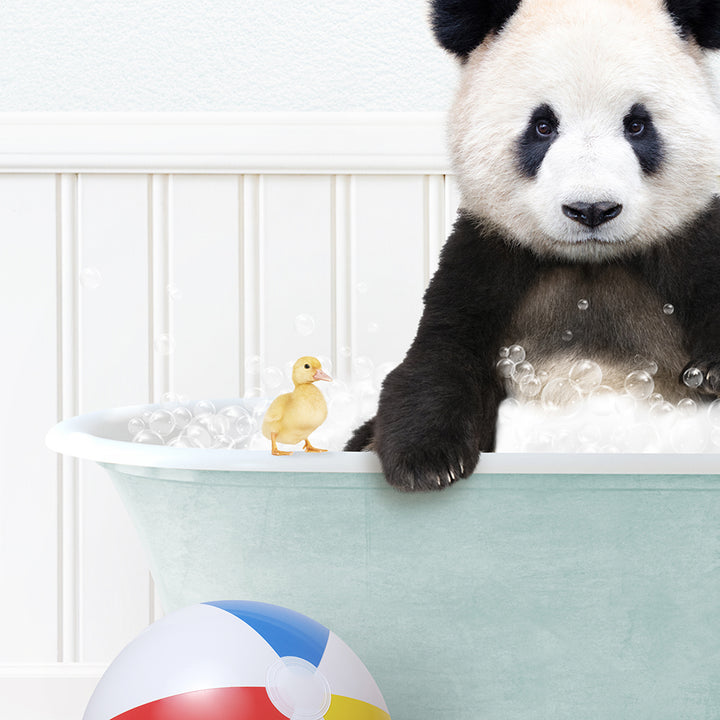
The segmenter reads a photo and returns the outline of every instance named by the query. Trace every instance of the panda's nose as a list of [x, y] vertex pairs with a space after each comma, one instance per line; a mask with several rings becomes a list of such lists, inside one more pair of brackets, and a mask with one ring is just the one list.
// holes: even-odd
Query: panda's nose
[[618, 216], [622, 210], [622, 205], [612, 202], [584, 203], [578, 202], [572, 204], [562, 205], [562, 211], [567, 217], [589, 227], [594, 228]]

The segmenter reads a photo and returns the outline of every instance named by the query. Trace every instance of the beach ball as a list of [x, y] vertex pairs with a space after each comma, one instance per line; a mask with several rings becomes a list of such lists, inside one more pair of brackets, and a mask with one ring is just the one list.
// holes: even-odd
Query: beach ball
[[389, 720], [390, 716], [378, 686], [360, 659], [341, 639], [321, 624], [297, 612], [274, 605], [247, 601], [200, 603], [172, 613], [152, 624], [126, 647], [111, 664], [99, 682], [88, 704], [82, 720], [286, 720]]

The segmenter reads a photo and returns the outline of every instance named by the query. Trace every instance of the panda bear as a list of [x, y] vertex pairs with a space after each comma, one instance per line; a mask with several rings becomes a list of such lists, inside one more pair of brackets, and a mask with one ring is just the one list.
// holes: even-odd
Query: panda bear
[[457, 219], [424, 297], [424, 310], [414, 340], [403, 362], [384, 379], [376, 416], [355, 430], [345, 450], [375, 450], [389, 483], [403, 490], [437, 490], [472, 474], [481, 452], [494, 450], [498, 409], [507, 392], [496, 370], [498, 348], [515, 342], [524, 347], [534, 363], [552, 375], [582, 357], [592, 358], [604, 369], [604, 383], [619, 383], [638, 355], [657, 362], [656, 389], [671, 398], [687, 390], [679, 380], [688, 367], [703, 371], [698, 393], [710, 398], [720, 394], [720, 201], [716, 196], [720, 163], [720, 104], [714, 94], [712, 51], [720, 47], [720, 2], [696, 0], [432, 0], [433, 29], [440, 44], [459, 58], [460, 84], [448, 121], [450, 150], [461, 199]]

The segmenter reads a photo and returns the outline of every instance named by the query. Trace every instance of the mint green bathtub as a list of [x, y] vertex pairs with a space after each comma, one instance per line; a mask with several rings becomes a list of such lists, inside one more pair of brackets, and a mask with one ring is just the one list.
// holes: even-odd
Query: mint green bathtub
[[123, 442], [127, 421], [139, 408], [129, 408], [82, 416], [59, 424], [47, 438], [56, 451], [96, 460], [108, 470], [140, 534], [166, 612], [201, 600], [246, 599], [280, 604], [305, 613], [331, 628], [355, 650], [378, 682], [394, 720], [717, 720], [720, 716], [720, 458], [716, 455], [484, 455], [474, 476], [438, 494], [400, 494], [385, 484], [374, 455], [341, 453], [279, 457], [258, 451], [176, 449]]

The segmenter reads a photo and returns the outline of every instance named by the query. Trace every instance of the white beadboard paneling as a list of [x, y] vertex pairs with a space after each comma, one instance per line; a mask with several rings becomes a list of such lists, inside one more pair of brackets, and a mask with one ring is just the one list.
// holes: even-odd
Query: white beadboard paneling
[[[94, 282], [79, 285], [79, 326], [80, 412], [141, 402], [148, 400], [150, 367], [149, 342], [149, 264], [148, 179], [144, 176], [93, 175], [80, 177], [79, 187], [78, 250], [78, 278], [84, 278], [83, 271], [97, 270]], [[149, 576], [137, 536], [105, 472], [96, 464], [82, 462], [80, 476], [80, 580], [81, 584], [79, 657], [81, 661], [102, 662], [111, 658], [149, 621]]]
[[56, 183], [51, 175], [21, 177], [0, 176], [0, 323], [3, 335], [3, 351], [0, 355], [0, 385], [3, 411], [0, 417], [0, 589], [0, 661], [55, 661], [58, 653], [58, 546], [57, 542], [58, 512], [57, 458], [43, 446], [44, 434], [57, 419], [57, 397], [58, 357], [56, 299], [57, 292]]
[[170, 311], [172, 325], [168, 330], [173, 342], [171, 361], [174, 392], [189, 396], [195, 400], [234, 396], [239, 393], [240, 377], [240, 278], [241, 274], [240, 229], [241, 182], [237, 176], [177, 176], [172, 178], [170, 189], [170, 282], [178, 293]]
[[331, 178], [324, 176], [269, 176], [264, 179], [263, 294], [263, 366], [283, 369], [303, 355], [331, 356], [332, 320], [331, 244], [332, 194]]
[[[78, 718], [101, 670], [81, 663], [106, 663], [160, 612], [139, 540], [104, 471], [94, 464], [56, 458], [42, 446], [42, 437], [58, 416], [155, 399], [168, 389], [198, 398], [235, 395], [260, 383], [255, 356], [266, 366], [283, 367], [305, 352], [332, 358], [334, 377], [347, 381], [357, 358], [369, 357], [376, 364], [401, 359], [412, 339], [421, 310], [422, 293], [455, 217], [458, 195], [445, 161], [441, 115], [184, 115], [0, 116], [0, 170], [17, 169], [20, 173], [0, 175], [0, 316], [12, 347], [0, 357], [4, 406], [20, 410], [20, 420], [7, 413], [0, 445], [0, 664], [0, 716], [21, 720], [67, 720]], [[313, 331], [302, 335], [294, 321], [299, 314], [314, 319]], [[153, 342], [162, 332], [171, 336], [171, 354]], [[86, 285], [81, 284], [82, 269], [97, 270]]]
[[424, 211], [425, 181], [422, 176], [362, 176], [356, 178], [354, 218], [353, 276], [353, 334], [352, 351], [354, 363], [367, 356], [375, 366], [386, 362], [397, 363], [402, 359], [414, 336], [422, 308], [422, 295], [426, 282], [427, 236]]

